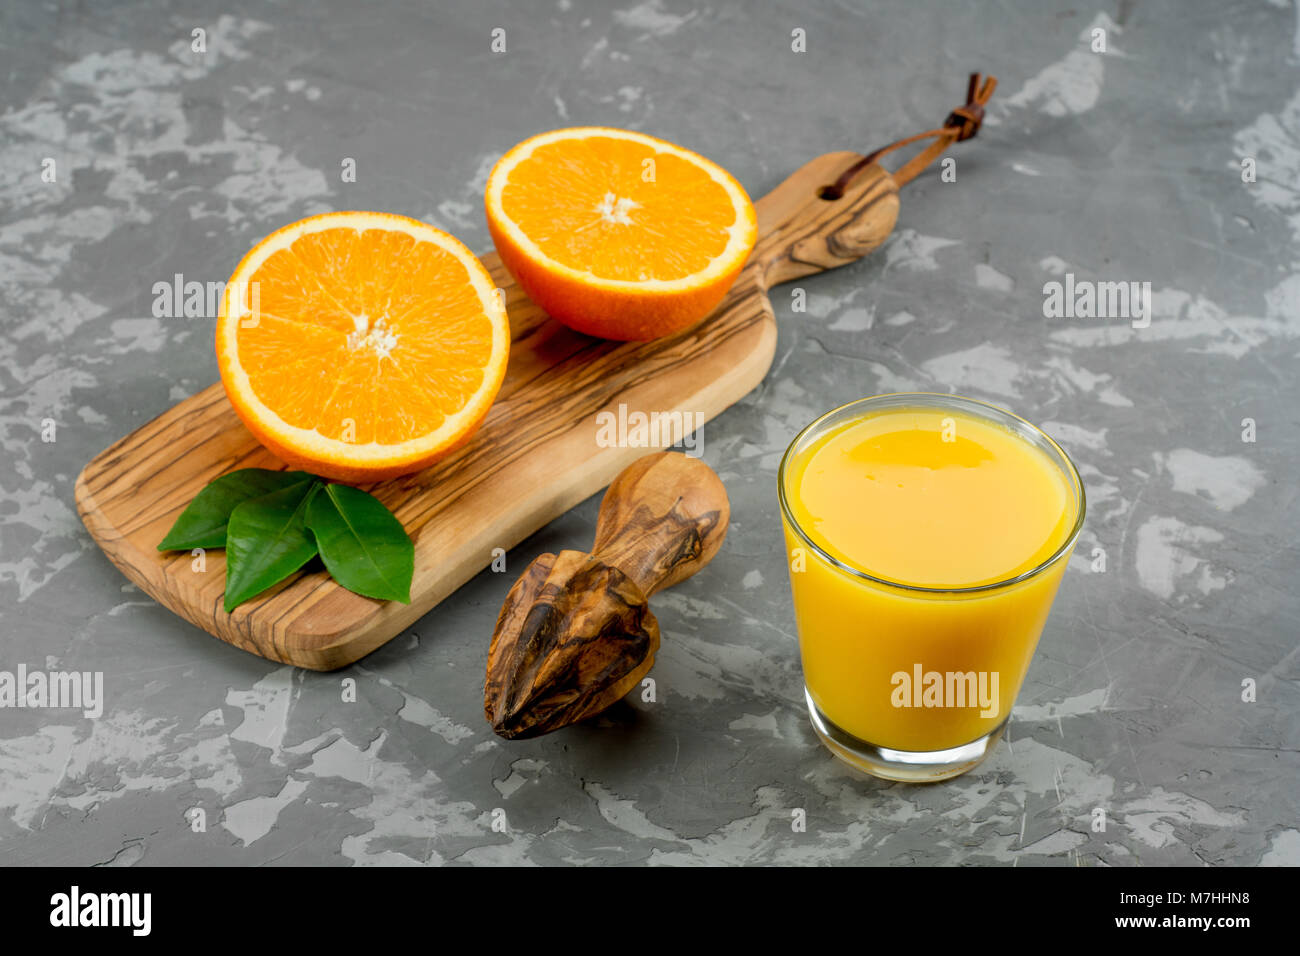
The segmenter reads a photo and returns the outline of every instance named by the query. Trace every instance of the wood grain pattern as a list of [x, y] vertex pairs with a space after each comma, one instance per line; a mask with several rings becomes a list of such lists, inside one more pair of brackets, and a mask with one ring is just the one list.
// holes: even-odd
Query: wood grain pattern
[[652, 666], [660, 641], [658, 623], [647, 607], [647, 597], [692, 575], [712, 559], [724, 541], [731, 513], [725, 487], [708, 465], [675, 451], [643, 456], [614, 478], [601, 503], [592, 554], [567, 551], [537, 557], [508, 593], [495, 628], [487, 661], [484, 697], [485, 714], [497, 734], [510, 739], [538, 736], [590, 717], [622, 698]]
[[674, 451], [644, 456], [622, 471], [611, 483], [600, 505], [592, 551], [594, 557], [625, 572], [646, 597], [688, 578], [713, 559], [724, 541], [730, 517], [729, 501], [724, 484], [706, 463]]
[[650, 449], [598, 446], [598, 414], [603, 411], [692, 412], [703, 422], [714, 417], [761, 382], [773, 358], [777, 328], [766, 294], [771, 285], [850, 262], [884, 242], [897, 216], [896, 188], [887, 173], [872, 165], [838, 201], [819, 200], [816, 191], [861, 157], [852, 153], [835, 153], [814, 159], [756, 204], [761, 235], [751, 260], [720, 306], [702, 323], [673, 337], [642, 343], [619, 343], [587, 338], [550, 320], [522, 294], [493, 253], [482, 260], [506, 294], [512, 333], [510, 364], [500, 395], [481, 428], [467, 445], [429, 469], [368, 488], [393, 510], [416, 542], [416, 563], [410, 605], [366, 599], [337, 586], [324, 572], [301, 574], [227, 615], [222, 608], [225, 569], [222, 551], [208, 552], [203, 571], [195, 570], [191, 556], [154, 550], [177, 516], [206, 482], [239, 467], [283, 467], [238, 421], [219, 382], [179, 404], [108, 448], [86, 466], [76, 484], [77, 509], [96, 542], [133, 583], [179, 615], [230, 644], [272, 660], [327, 671], [355, 661], [401, 632], [490, 562], [494, 548], [507, 549], [606, 485], [620, 470]]

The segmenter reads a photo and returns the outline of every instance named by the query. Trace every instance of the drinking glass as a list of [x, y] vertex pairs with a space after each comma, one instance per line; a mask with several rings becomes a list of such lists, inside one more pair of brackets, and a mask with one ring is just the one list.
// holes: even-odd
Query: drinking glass
[[[778, 484], [808, 709], [815, 732], [833, 754], [860, 770], [889, 780], [936, 781], [963, 773], [987, 757], [1003, 732], [1082, 526], [1086, 501], [1078, 469], [1059, 445], [1039, 429], [1004, 409], [968, 398], [928, 393], [896, 393], [861, 399], [828, 412], [798, 434], [781, 460]], [[790, 508], [801, 492], [791, 477], [791, 463], [830, 430], [883, 412], [913, 409], [966, 415], [998, 427], [1030, 444], [1039, 453], [1030, 457], [1044, 468], [1056, 469], [1068, 490], [1063, 539], [1050, 555], [1030, 569], [1006, 579], [970, 587], [921, 587], [896, 581], [832, 555], [813, 529], [802, 527]], [[855, 502], [845, 499], [835, 507], [851, 509]], [[836, 520], [822, 508], [821, 523]], [[944, 703], [929, 706], [935, 696]]]

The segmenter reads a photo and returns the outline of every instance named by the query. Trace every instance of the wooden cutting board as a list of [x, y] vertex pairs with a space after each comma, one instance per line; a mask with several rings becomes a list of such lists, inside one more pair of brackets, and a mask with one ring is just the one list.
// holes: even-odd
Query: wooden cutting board
[[862, 157], [842, 151], [811, 161], [757, 203], [760, 237], [749, 263], [721, 305], [705, 321], [679, 335], [646, 343], [617, 343], [585, 337], [549, 319], [523, 295], [493, 253], [482, 260], [506, 294], [513, 338], [508, 373], [495, 404], [471, 442], [428, 470], [367, 488], [393, 510], [416, 543], [411, 604], [370, 600], [339, 587], [324, 571], [300, 574], [229, 614], [222, 609], [225, 569], [223, 550], [208, 551], [201, 572], [189, 553], [158, 553], [156, 545], [198, 491], [217, 476], [242, 467], [285, 467], [259, 445], [236, 417], [220, 382], [185, 400], [96, 456], [80, 474], [75, 491], [79, 513], [96, 542], [132, 582], [174, 612], [228, 643], [275, 661], [321, 671], [348, 665], [395, 637], [492, 561], [494, 549], [506, 550], [600, 489], [633, 460], [672, 442], [646, 447], [602, 447], [597, 441], [599, 412], [692, 413], [699, 422], [713, 418], [760, 383], [773, 359], [777, 330], [767, 291], [779, 283], [854, 261], [886, 240], [898, 216], [897, 184], [880, 166], [870, 165], [837, 200], [819, 199], [819, 191]]

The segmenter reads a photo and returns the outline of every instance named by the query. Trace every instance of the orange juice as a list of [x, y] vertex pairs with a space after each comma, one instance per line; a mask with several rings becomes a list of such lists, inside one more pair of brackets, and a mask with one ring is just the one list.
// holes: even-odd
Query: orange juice
[[[840, 408], [808, 427], [792, 445], [781, 466], [781, 496], [805, 682], [815, 727], [851, 750], [858, 746], [920, 768], [936, 765], [929, 779], [940, 779], [950, 760], [925, 756], [985, 741], [980, 758], [1000, 733], [1026, 673], [1082, 521], [1084, 491], [1073, 466], [1058, 445], [1024, 421], [992, 406], [947, 395], [884, 395]], [[881, 774], [914, 780], [924, 774]], [[863, 769], [880, 771], [869, 759]]]

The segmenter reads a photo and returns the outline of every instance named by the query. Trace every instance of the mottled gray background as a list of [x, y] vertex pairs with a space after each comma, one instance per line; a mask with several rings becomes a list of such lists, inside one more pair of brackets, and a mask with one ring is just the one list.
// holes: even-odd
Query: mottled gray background
[[[1300, 335], [1300, 41], [1296, 2], [944, 3], [553, 2], [231, 3], [214, 19], [210, 3], [6, 3], [0, 11], [0, 379], [0, 666], [104, 671], [108, 705], [98, 721], [65, 711], [0, 710], [0, 862], [65, 864], [790, 863], [1146, 865], [1300, 863], [1296, 568], [1297, 339]], [[818, 152], [870, 148], [936, 124], [962, 99], [969, 69], [992, 71], [1002, 83], [980, 138], [956, 148], [957, 182], [929, 173], [905, 190], [897, 235], [868, 261], [805, 282], [810, 308], [798, 315], [778, 289], [779, 351], [765, 384], [702, 431], [706, 456], [732, 494], [733, 524], [724, 549], [706, 573], [654, 599], [664, 638], [653, 705], [633, 698], [596, 723], [521, 744], [496, 740], [481, 715], [482, 674], [493, 620], [513, 575], [483, 573], [388, 647], [340, 674], [308, 673], [258, 660], [180, 621], [129, 585], [91, 543], [72, 506], [75, 475], [104, 446], [216, 379], [209, 319], [153, 318], [153, 284], [173, 277], [218, 282], [260, 237], [292, 219], [337, 208], [369, 208], [413, 214], [488, 250], [480, 193], [493, 160], [527, 134], [589, 122], [648, 130], [721, 160], [756, 197]], [[1090, 501], [1089, 519], [1003, 744], [979, 770], [940, 786], [891, 785], [854, 776], [818, 746], [806, 719], [774, 488], [777, 459], [794, 432], [823, 410], [869, 393], [910, 388], [957, 391], [1005, 405], [1048, 428], [1081, 464]], [[1068, 270], [1080, 278], [1151, 281], [1156, 294], [1152, 324], [1043, 318], [1043, 283]], [[524, 542], [508, 558], [515, 573], [539, 551], [589, 545], [594, 499]], [[1240, 158], [1257, 159], [1259, 182], [1242, 184]], [[491, 28], [506, 28], [507, 53], [490, 53]], [[341, 678], [357, 679], [358, 702], [341, 702]], [[208, 53], [190, 52], [193, 28], [206, 28]], [[189, 809], [204, 808], [207, 832], [191, 832]], [[790, 51], [792, 29], [807, 30], [807, 53]], [[357, 182], [340, 182], [343, 158], [357, 160]], [[1240, 701], [1244, 678], [1258, 681], [1258, 702]], [[57, 182], [40, 181], [44, 157], [56, 159]], [[792, 832], [792, 809], [806, 809], [807, 832]], [[1258, 441], [1242, 442], [1242, 419], [1257, 421]], [[1089, 49], [1096, 28], [1107, 30], [1107, 53]], [[55, 443], [38, 437], [45, 418], [58, 423]]]

